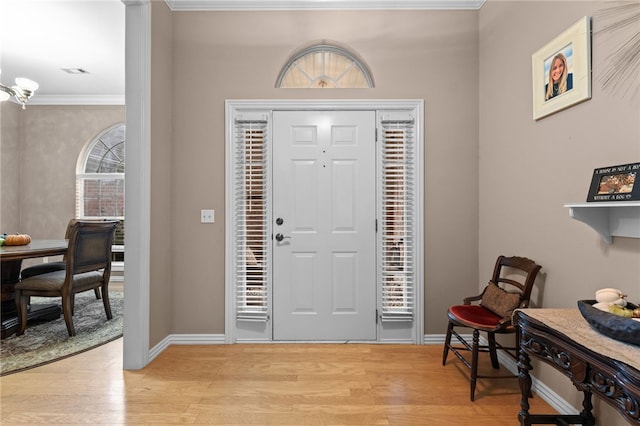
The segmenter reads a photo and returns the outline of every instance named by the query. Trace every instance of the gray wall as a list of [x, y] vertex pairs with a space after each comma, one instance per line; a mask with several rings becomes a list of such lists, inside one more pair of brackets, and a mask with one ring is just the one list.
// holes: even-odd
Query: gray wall
[[[491, 264], [500, 253], [529, 256], [543, 266], [542, 275], [535, 288], [534, 301], [538, 307], [576, 308], [576, 300], [594, 298], [595, 290], [605, 287], [621, 288], [635, 302], [640, 301], [640, 239], [614, 237], [613, 244], [607, 246], [589, 226], [570, 218], [565, 203], [585, 201], [594, 168], [640, 161], [640, 95], [637, 75], [631, 91], [625, 94], [619, 90], [603, 90], [602, 75], [609, 53], [626, 39], [624, 34], [603, 34], [600, 10], [612, 4], [608, 2], [528, 2], [489, 1], [480, 10], [480, 205], [480, 232], [479, 245], [480, 277], [489, 277]], [[531, 55], [583, 16], [593, 16], [593, 82], [592, 99], [537, 121], [532, 120]], [[565, 377], [548, 367], [536, 364], [533, 373], [578, 408], [581, 404], [580, 395]], [[606, 425], [627, 424], [604, 403], [594, 398], [600, 416], [608, 418]]]

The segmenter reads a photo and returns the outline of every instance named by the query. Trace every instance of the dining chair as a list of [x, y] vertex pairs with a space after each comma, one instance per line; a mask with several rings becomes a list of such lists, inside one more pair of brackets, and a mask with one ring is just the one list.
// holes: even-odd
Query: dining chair
[[[519, 345], [519, 335], [512, 323], [511, 317], [514, 309], [528, 307], [531, 294], [536, 277], [541, 267], [532, 260], [524, 257], [511, 257], [499, 256], [496, 262], [491, 280], [480, 295], [464, 298], [462, 305], [451, 306], [448, 310], [448, 326], [445, 339], [442, 364], [445, 365], [449, 351], [453, 352], [470, 371], [470, 400], [474, 402], [477, 378], [512, 378], [517, 376], [478, 375], [478, 356], [480, 352], [489, 352], [492, 368], [499, 369], [497, 350], [501, 350], [517, 360], [517, 352]], [[503, 345], [496, 341], [496, 334], [510, 334], [516, 332], [516, 344], [512, 347]], [[455, 326], [473, 329], [471, 344], [456, 331]], [[479, 340], [480, 332], [487, 332], [487, 345], [481, 345]], [[471, 352], [471, 363], [460, 352], [467, 351]], [[452, 344], [451, 339], [454, 335], [462, 346]]]
[[[65, 270], [66, 266], [66, 254], [61, 261], [58, 261], [38, 264], [27, 267], [21, 270], [20, 275], [21, 279], [29, 278], [30, 277], [56, 271]], [[69, 220], [65, 233], [65, 239], [69, 239], [71, 230], [73, 226], [78, 220], [78, 219], [73, 218]], [[99, 290], [95, 288], [95, 295], [97, 299], [101, 298]]]
[[[64, 270], [66, 266], [66, 255], [62, 261], [58, 261], [45, 263], [42, 263], [27, 267], [21, 270], [20, 275], [21, 279], [29, 278], [33, 276], [55, 271]], [[68, 222], [65, 234], [65, 239], [69, 239], [71, 230], [73, 225], [77, 222], [77, 219], [72, 219]]]
[[111, 270], [111, 255], [113, 239], [118, 221], [85, 221], [79, 220], [71, 226], [65, 269], [33, 276], [23, 279], [15, 285], [16, 301], [19, 324], [16, 335], [22, 335], [27, 327], [28, 302], [31, 296], [46, 297], [60, 297], [62, 302], [62, 310], [69, 336], [74, 336], [76, 332], [73, 323], [73, 315], [75, 294], [90, 290], [99, 289], [108, 321], [113, 318], [109, 298], [108, 287]]

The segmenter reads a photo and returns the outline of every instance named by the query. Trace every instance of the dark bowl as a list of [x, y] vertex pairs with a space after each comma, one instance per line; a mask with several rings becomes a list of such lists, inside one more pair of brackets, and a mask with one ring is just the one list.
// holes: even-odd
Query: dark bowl
[[[624, 342], [636, 345], [640, 345], [640, 322], [594, 308], [592, 305], [596, 303], [596, 300], [581, 300], [577, 302], [579, 310], [587, 322], [598, 331], [608, 337]], [[638, 308], [629, 302], [626, 307], [632, 309]]]

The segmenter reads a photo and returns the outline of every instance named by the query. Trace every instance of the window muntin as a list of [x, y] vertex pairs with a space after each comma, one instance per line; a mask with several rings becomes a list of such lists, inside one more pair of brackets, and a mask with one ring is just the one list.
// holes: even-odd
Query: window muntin
[[87, 158], [84, 173], [124, 173], [125, 159], [125, 151], [124, 124], [107, 132], [97, 139]]
[[341, 47], [329, 44], [319, 44], [304, 49], [295, 54], [282, 69], [276, 83], [276, 88], [373, 88], [373, 80], [367, 66], [356, 55]]

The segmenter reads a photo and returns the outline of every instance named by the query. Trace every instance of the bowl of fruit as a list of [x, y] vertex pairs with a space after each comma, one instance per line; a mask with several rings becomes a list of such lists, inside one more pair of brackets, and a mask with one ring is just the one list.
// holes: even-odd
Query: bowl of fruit
[[596, 300], [581, 300], [577, 302], [579, 310], [587, 322], [598, 331], [610, 338], [640, 346], [640, 307], [626, 301], [626, 295], [622, 294], [619, 290], [607, 288], [596, 291]]

